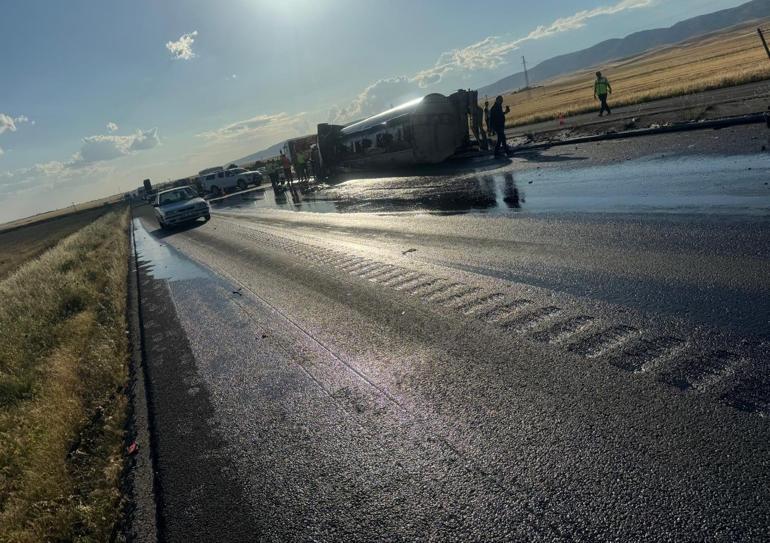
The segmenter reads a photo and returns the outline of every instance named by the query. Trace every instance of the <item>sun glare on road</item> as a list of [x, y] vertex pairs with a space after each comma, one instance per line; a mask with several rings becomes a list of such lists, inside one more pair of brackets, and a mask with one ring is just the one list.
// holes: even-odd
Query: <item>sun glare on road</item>
[[101, 2], [70, 0], [63, 2], [2, 2], [5, 24], [0, 35], [3, 79], [0, 106], [0, 221], [0, 260], [0, 541], [384, 542], [393, 541], [694, 541], [767, 542], [770, 523], [770, 57], [770, 0], [661, 2], [642, 0], [539, 2], [418, 0], [268, 0]]

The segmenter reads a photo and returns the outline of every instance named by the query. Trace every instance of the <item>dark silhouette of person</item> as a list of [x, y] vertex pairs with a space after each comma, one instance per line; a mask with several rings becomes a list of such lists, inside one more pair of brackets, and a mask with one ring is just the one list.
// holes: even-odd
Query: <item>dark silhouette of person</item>
[[290, 185], [293, 180], [291, 163], [282, 150], [280, 153], [280, 159], [283, 169], [286, 180]]
[[484, 122], [484, 123], [487, 133], [492, 133], [492, 130], [489, 115], [489, 102], [485, 100], [483, 112]]
[[495, 103], [490, 110], [489, 115], [489, 119], [492, 126], [492, 130], [497, 134], [497, 142], [495, 148], [495, 156], [500, 156], [501, 148], [507, 157], [509, 150], [505, 134], [505, 115], [510, 112], [510, 108], [507, 105], [504, 111], [503, 108], [503, 96], [497, 96]]
[[596, 77], [594, 89], [594, 97], [601, 102], [599, 117], [602, 117], [605, 111], [611, 116], [611, 111], [607, 101], [608, 95], [612, 93], [612, 89], [609, 81], [600, 71], [596, 73]]

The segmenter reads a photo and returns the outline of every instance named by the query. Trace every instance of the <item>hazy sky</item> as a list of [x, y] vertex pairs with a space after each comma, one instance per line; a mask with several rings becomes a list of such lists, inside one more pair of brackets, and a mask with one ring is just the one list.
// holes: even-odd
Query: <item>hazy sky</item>
[[533, 65], [554, 55], [569, 52], [639, 30], [670, 25], [685, 18], [741, 4], [743, 0], [565, 0], [462, 2], [455, 0], [157, 0], [0, 0], [3, 25], [0, 34], [0, 222], [135, 188], [147, 177], [158, 181], [190, 175], [203, 168], [243, 157], [288, 137], [313, 132], [317, 122], [350, 120], [427, 93], [478, 87], [520, 70], [521, 55]]

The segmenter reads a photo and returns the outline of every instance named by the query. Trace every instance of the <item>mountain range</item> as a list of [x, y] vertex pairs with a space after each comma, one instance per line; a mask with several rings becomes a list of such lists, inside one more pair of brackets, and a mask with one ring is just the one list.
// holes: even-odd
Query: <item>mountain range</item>
[[274, 157], [279, 154], [286, 140], [284, 140], [268, 148], [238, 159], [232, 162], [239, 166], [243, 166], [256, 161]]
[[[638, 54], [660, 46], [671, 45], [701, 35], [723, 29], [752, 20], [770, 16], [770, 0], [753, 0], [739, 6], [684, 20], [668, 28], [653, 29], [633, 33], [622, 39], [610, 39], [583, 50], [551, 58], [537, 65], [528, 71], [530, 84], [591, 67], [611, 60], [615, 60]], [[522, 88], [526, 85], [524, 72], [520, 72], [502, 79], [492, 84], [479, 89], [479, 96], [494, 96]]]
[[[528, 71], [531, 84], [598, 65], [612, 60], [616, 60], [642, 53], [661, 46], [672, 45], [685, 40], [731, 27], [752, 20], [770, 17], [770, 0], [753, 0], [736, 7], [722, 10], [682, 21], [670, 27], [637, 32], [620, 39], [610, 39], [583, 50], [551, 58], [537, 65]], [[520, 72], [502, 79], [492, 84], [479, 89], [479, 96], [494, 96], [522, 88], [526, 86], [524, 73]], [[268, 148], [232, 162], [240, 165], [277, 155], [285, 142], [281, 142]]]

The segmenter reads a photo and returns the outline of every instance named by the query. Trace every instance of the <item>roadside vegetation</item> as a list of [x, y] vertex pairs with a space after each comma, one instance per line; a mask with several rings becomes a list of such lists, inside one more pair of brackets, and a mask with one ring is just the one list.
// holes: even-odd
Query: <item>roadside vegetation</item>
[[93, 208], [59, 215], [28, 224], [21, 221], [8, 225], [0, 225], [0, 280], [8, 276], [25, 262], [38, 256], [53, 247], [60, 241], [108, 212], [110, 208], [101, 206]]
[[[651, 101], [770, 79], [770, 62], [756, 32], [756, 22], [733, 30], [694, 39], [599, 67], [610, 79], [613, 90], [609, 105], [616, 107], [639, 104]], [[566, 117], [597, 110], [598, 104], [593, 97], [594, 69], [579, 72], [546, 82], [543, 86], [504, 96], [505, 103], [512, 108], [507, 120], [509, 127], [519, 126], [557, 119], [561, 114]]]
[[54, 248], [26, 264], [0, 282], [0, 418], [0, 542], [63, 541], [109, 541], [116, 526], [120, 507], [120, 479], [125, 418], [128, 347], [125, 316], [128, 243], [126, 233], [128, 217], [125, 209], [108, 214], [61, 241]]

